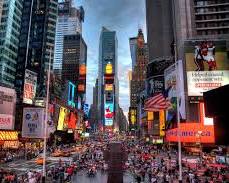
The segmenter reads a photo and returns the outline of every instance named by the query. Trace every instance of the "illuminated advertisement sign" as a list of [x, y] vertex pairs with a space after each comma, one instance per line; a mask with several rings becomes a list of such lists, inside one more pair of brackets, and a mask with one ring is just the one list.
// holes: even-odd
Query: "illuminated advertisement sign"
[[105, 103], [105, 126], [112, 126], [113, 124], [114, 110], [114, 104], [112, 103]]
[[105, 91], [112, 91], [113, 89], [113, 84], [105, 84]]
[[159, 129], [160, 127], [159, 133], [161, 137], [165, 136], [165, 112], [164, 111], [160, 111], [159, 114], [159, 120], [160, 126]]
[[85, 92], [85, 85], [83, 84], [79, 84], [78, 87], [78, 92]]
[[113, 67], [111, 63], [109, 63], [106, 65], [105, 72], [107, 74], [112, 74], [113, 72]]
[[[186, 115], [184, 90], [183, 71], [183, 67], [182, 60], [178, 60], [180, 61], [177, 61], [177, 67], [175, 67], [175, 64], [172, 65], [166, 69], [165, 68], [164, 75], [164, 87], [165, 85], [164, 91], [168, 97], [167, 98], [170, 102], [172, 104], [170, 108], [167, 110], [166, 115], [166, 120], [167, 122], [171, 122], [172, 120], [176, 119], [177, 113], [177, 96], [178, 94], [180, 99], [179, 110], [181, 119], [186, 119]], [[178, 82], [177, 79], [177, 73], [179, 73], [178, 76]], [[177, 68], [177, 72], [176, 70]]]
[[69, 116], [68, 125], [68, 129], [75, 129], [76, 128], [77, 116], [77, 115], [72, 112], [70, 112]]
[[[190, 143], [194, 143], [198, 142], [203, 143], [214, 143], [215, 141], [214, 131], [214, 127], [213, 125], [209, 126], [205, 126], [200, 123], [181, 123], [180, 126], [181, 128], [180, 132], [181, 142]], [[176, 127], [175, 129], [167, 130], [166, 135], [166, 141], [169, 142], [177, 142], [178, 140], [178, 130]]]
[[67, 109], [63, 107], [60, 108], [58, 123], [57, 128], [57, 130], [63, 131], [64, 130], [66, 125], [65, 124], [65, 120], [67, 113]]
[[31, 71], [27, 69], [26, 68], [25, 73], [24, 85], [23, 96], [23, 103], [29, 104], [33, 104], [34, 99], [36, 94], [37, 78], [37, 74], [36, 73]]
[[16, 97], [16, 93], [14, 89], [4, 87], [0, 86], [0, 129], [2, 129], [13, 130], [14, 128], [15, 113]]
[[137, 120], [137, 109], [131, 109], [130, 112], [130, 121], [131, 125], [135, 125]]
[[224, 85], [229, 84], [229, 61], [226, 50], [226, 41], [217, 41], [213, 42], [209, 41], [195, 42], [187, 42], [185, 57], [186, 59], [187, 81], [188, 89], [188, 96], [203, 96], [203, 92], [205, 92], [219, 87]]
[[76, 86], [71, 82], [69, 82], [68, 85], [68, 105], [72, 107], [75, 107], [76, 106], [75, 101], [75, 94]]
[[79, 68], [79, 75], [86, 75], [86, 65], [85, 64], [81, 64]]
[[44, 121], [45, 109], [43, 108], [24, 108], [23, 111], [23, 118], [22, 133], [22, 137], [29, 138], [44, 138]]

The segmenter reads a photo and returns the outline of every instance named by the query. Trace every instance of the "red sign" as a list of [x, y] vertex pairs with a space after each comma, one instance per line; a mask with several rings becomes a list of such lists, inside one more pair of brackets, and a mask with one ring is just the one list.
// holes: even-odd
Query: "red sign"
[[[190, 143], [198, 143], [196, 142], [203, 143], [214, 143], [215, 141], [214, 131], [214, 127], [213, 125], [205, 126], [203, 124], [199, 123], [185, 123], [180, 125], [180, 134], [181, 142]], [[178, 128], [176, 128], [174, 129], [168, 130], [166, 133], [166, 141], [169, 142], [178, 142]]]
[[75, 114], [72, 112], [71, 111], [68, 123], [68, 128], [71, 129], [75, 129], [76, 127], [77, 118], [76, 114]]

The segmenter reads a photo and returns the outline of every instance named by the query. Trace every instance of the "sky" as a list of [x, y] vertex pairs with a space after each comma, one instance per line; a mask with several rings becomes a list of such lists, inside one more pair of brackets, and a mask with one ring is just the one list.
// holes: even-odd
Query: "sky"
[[129, 38], [137, 36], [138, 28], [142, 28], [146, 39], [145, 6], [145, 0], [75, 0], [75, 6], [80, 6], [82, 5], [85, 11], [85, 20], [83, 24], [83, 36], [88, 48], [87, 53], [87, 103], [91, 104], [93, 97], [93, 87], [95, 83], [98, 73], [98, 63], [99, 41], [100, 34], [102, 26], [104, 26], [113, 31], [116, 31], [117, 35], [118, 43], [118, 62], [119, 84], [119, 103], [125, 114], [127, 114], [129, 106], [129, 92], [128, 71], [131, 70], [131, 60], [129, 44]]

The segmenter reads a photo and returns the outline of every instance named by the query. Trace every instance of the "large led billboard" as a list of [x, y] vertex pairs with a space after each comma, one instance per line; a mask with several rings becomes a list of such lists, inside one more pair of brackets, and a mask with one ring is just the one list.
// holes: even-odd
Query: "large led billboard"
[[105, 117], [105, 126], [112, 126], [113, 124], [114, 110], [114, 104], [112, 103], [105, 103], [105, 115], [104, 113]]
[[59, 117], [58, 121], [57, 130], [63, 131], [66, 127], [65, 120], [66, 117], [68, 112], [66, 108], [62, 107], [61, 106], [59, 113]]
[[34, 99], [36, 95], [37, 78], [37, 74], [36, 73], [31, 71], [27, 69], [26, 68], [25, 73], [24, 85], [23, 96], [23, 103], [29, 104], [33, 104]]
[[193, 96], [195, 97], [199, 96], [203, 96], [203, 92], [205, 92], [219, 87], [224, 85], [229, 84], [229, 61], [228, 56], [226, 50], [226, 41], [195, 41], [191, 42], [186, 42], [185, 50], [186, 68], [187, 74], [188, 96]]

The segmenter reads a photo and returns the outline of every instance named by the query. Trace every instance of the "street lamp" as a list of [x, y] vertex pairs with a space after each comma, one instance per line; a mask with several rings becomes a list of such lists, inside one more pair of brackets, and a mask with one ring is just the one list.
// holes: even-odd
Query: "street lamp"
[[199, 143], [199, 150], [200, 152], [199, 153], [200, 163], [202, 163], [202, 150], [201, 141], [202, 131], [198, 131], [196, 135], [198, 137]]
[[44, 129], [44, 141], [43, 158], [43, 173], [42, 182], [45, 182], [46, 172], [46, 154], [47, 138], [47, 127], [48, 117], [49, 101], [49, 93], [50, 79], [51, 63], [51, 48], [50, 51], [49, 61], [48, 74], [47, 86], [46, 91], [46, 105], [45, 112]]

